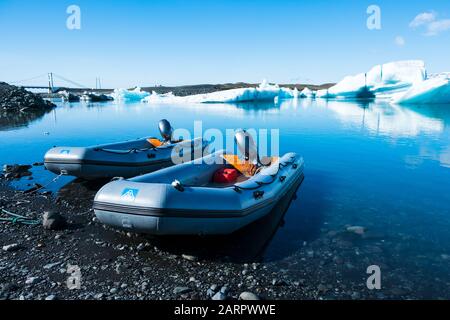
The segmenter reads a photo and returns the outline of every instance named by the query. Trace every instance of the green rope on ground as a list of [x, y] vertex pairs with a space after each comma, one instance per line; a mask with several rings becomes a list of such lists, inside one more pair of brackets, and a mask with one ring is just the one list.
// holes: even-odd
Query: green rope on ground
[[[5, 218], [0, 216], [0, 222], [9, 222], [13, 224], [34, 225], [42, 224], [40, 219], [35, 219], [17, 214], [6, 210], [2, 208], [0, 208], [1, 213], [5, 214], [12, 217]], [[28, 195], [35, 193], [43, 189], [48, 187], [51, 184], [57, 181], [60, 177], [64, 175], [64, 173], [61, 173], [58, 175], [45, 185], [41, 186], [34, 190], [28, 193]], [[16, 201], [21, 199], [15, 199]]]
[[35, 219], [17, 214], [13, 213], [2, 208], [1, 211], [4, 214], [11, 216], [10, 218], [6, 218], [0, 217], [0, 221], [7, 222], [9, 222], [13, 224], [35, 225], [37, 225], [41, 223], [40, 219]]

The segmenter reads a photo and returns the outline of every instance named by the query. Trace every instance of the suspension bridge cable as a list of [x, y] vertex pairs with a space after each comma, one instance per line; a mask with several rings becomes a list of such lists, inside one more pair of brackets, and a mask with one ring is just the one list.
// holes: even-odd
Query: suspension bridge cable
[[47, 74], [43, 74], [30, 78], [24, 79], [16, 81], [9, 82], [10, 84], [14, 84], [18, 83], [25, 82], [37, 79], [43, 77], [47, 77]]
[[[87, 89], [89, 89], [89, 87], [84, 85], [68, 79], [60, 75], [53, 73], [53, 76], [59, 79], [60, 80], [64, 81], [73, 85], [76, 87]], [[43, 74], [29, 78], [15, 81], [11, 81], [7, 83], [14, 84], [24, 84], [22, 83], [42, 78], [47, 78], [48, 74], [46, 73], [47, 74]]]
[[78, 87], [87, 89], [90, 88], [74, 81], [72, 81], [60, 75], [53, 73], [53, 76], [61, 80], [65, 81]]

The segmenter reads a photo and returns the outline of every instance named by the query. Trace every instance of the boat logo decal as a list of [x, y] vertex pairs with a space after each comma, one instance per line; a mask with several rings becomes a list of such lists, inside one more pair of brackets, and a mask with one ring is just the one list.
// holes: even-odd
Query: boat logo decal
[[122, 192], [121, 195], [121, 199], [127, 201], [135, 201], [137, 195], [139, 191], [138, 189], [125, 188]]
[[70, 154], [70, 150], [66, 149], [64, 149], [60, 151], [60, 154]]

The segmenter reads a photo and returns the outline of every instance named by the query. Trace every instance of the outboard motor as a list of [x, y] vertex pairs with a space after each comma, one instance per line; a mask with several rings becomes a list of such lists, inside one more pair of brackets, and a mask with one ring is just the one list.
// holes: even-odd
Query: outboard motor
[[159, 126], [160, 133], [164, 140], [164, 142], [171, 142], [173, 133], [173, 129], [171, 125], [168, 120], [164, 119], [162, 121], [161, 119], [158, 126]]
[[252, 163], [260, 164], [257, 148], [253, 138], [249, 133], [244, 130], [242, 130], [235, 133], [235, 140], [240, 152], [244, 155], [246, 161], [250, 161]]

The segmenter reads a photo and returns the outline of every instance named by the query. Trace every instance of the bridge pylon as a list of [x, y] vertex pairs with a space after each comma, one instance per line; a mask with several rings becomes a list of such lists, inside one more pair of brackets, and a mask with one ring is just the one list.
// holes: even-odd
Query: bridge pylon
[[49, 94], [53, 93], [54, 87], [53, 77], [53, 73], [51, 71], [49, 74], [48, 72], [49, 88]]

